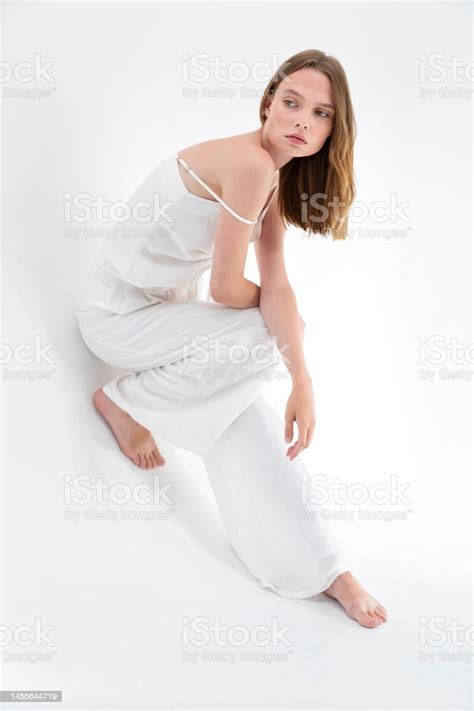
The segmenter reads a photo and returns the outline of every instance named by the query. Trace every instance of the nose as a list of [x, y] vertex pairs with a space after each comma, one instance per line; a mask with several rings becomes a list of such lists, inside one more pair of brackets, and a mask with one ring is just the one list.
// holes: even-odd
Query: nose
[[308, 127], [309, 123], [309, 119], [306, 119], [304, 115], [300, 115], [297, 119], [297, 125], [302, 127], [306, 129]]

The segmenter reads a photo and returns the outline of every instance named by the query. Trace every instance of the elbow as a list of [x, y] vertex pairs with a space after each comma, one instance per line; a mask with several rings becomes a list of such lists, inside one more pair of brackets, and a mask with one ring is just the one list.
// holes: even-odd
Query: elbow
[[227, 305], [232, 305], [232, 303], [235, 299], [237, 287], [234, 285], [229, 284], [229, 282], [223, 282], [221, 279], [219, 283], [210, 283], [210, 293], [211, 297], [215, 302]]
[[234, 293], [229, 289], [219, 288], [210, 286], [210, 293], [211, 297], [214, 302], [226, 305], [230, 305], [232, 304]]

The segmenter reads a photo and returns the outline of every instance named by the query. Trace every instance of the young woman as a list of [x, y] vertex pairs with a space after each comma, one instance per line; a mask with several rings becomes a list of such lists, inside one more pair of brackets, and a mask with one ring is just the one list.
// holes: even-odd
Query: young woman
[[[387, 619], [386, 609], [365, 591], [349, 569], [348, 559], [325, 520], [305, 524], [301, 518], [301, 487], [307, 472], [298, 455], [312, 443], [315, 421], [312, 381], [304, 359], [302, 339], [304, 325], [285, 270], [283, 242], [288, 223], [312, 232], [344, 239], [347, 231], [347, 213], [354, 196], [352, 163], [355, 125], [346, 75], [338, 60], [315, 49], [296, 53], [279, 68], [267, 86], [260, 104], [260, 128], [254, 131], [192, 145], [166, 156], [132, 195], [133, 216], [126, 221], [127, 231], [106, 241], [92, 265], [84, 299], [77, 312], [80, 330], [87, 347], [103, 362], [132, 372], [113, 379], [93, 394], [93, 403], [113, 431], [121, 451], [142, 469], [165, 464], [159, 449], [160, 438], [202, 456], [229, 539], [236, 552], [261, 585], [287, 597], [306, 598], [322, 592], [340, 602], [350, 617], [367, 627], [376, 627]], [[263, 381], [280, 376], [283, 360], [292, 382], [284, 423], [261, 395]], [[260, 276], [260, 286], [243, 276], [249, 242], [254, 243]], [[159, 195], [158, 219], [144, 228], [138, 207], [155, 205]], [[203, 275], [210, 276], [207, 300], [198, 298]], [[310, 198], [324, 193], [324, 210]], [[295, 421], [298, 429], [297, 442], [293, 441]]]

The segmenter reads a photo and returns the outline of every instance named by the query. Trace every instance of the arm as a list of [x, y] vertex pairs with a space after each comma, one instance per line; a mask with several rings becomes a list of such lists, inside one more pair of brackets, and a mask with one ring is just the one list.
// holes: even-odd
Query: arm
[[272, 336], [276, 336], [278, 345], [290, 344], [283, 355], [293, 382], [311, 380], [305, 361], [302, 342], [302, 332], [295, 294], [289, 282], [288, 285], [261, 287], [259, 305], [264, 319]]
[[292, 389], [285, 411], [285, 440], [288, 444], [293, 438], [293, 427], [296, 420], [298, 428], [298, 440], [288, 448], [286, 455], [292, 460], [304, 449], [311, 444], [315, 427], [315, 417], [312, 381], [305, 363], [302, 345], [302, 337], [301, 318], [298, 313], [295, 295], [287, 277], [284, 260], [283, 240], [285, 233], [285, 228], [274, 201], [264, 219], [260, 240], [255, 243], [256, 255], [261, 278], [260, 309], [271, 334], [276, 336], [279, 348], [288, 343], [288, 348], [282, 355], [287, 362], [287, 366], [292, 378]]
[[[260, 305], [260, 287], [243, 276], [248, 248], [254, 225], [241, 222], [222, 207], [220, 213], [214, 240], [213, 260], [210, 279], [210, 291], [213, 301], [237, 308], [249, 308]], [[264, 205], [274, 177], [274, 169], [273, 162], [268, 154], [257, 151], [244, 159], [234, 161], [222, 188], [222, 197], [238, 214], [249, 219], [256, 219]]]
[[244, 309], [254, 307], [259, 305], [260, 297], [260, 287], [252, 281], [242, 277], [234, 281], [232, 291], [228, 290], [221, 292], [217, 295], [216, 291], [213, 292], [211, 286], [211, 295], [214, 301], [236, 308]]
[[260, 239], [255, 243], [255, 250], [261, 281], [259, 306], [271, 334], [276, 337], [278, 345], [289, 344], [289, 348], [285, 350], [285, 360], [293, 382], [310, 380], [310, 376], [305, 363], [302, 341], [302, 321], [298, 311], [296, 297], [286, 274], [283, 243], [286, 229], [278, 213], [276, 200], [273, 200], [263, 222]]

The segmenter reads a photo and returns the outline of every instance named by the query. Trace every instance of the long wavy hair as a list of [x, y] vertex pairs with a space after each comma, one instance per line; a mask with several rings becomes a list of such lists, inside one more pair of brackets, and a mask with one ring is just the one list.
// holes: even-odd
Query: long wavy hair
[[334, 239], [346, 239], [347, 233], [349, 208], [355, 196], [353, 161], [353, 150], [356, 133], [356, 125], [347, 78], [343, 68], [337, 59], [314, 48], [295, 54], [281, 64], [268, 83], [260, 102], [259, 113], [262, 126], [267, 119], [265, 112], [265, 102], [268, 97], [273, 98], [283, 78], [302, 68], [313, 68], [326, 75], [331, 82], [335, 111], [332, 133], [327, 138], [322, 148], [313, 155], [293, 158], [280, 169], [278, 200], [279, 211], [285, 224], [297, 226], [310, 234], [319, 234], [326, 237], [332, 235]]

